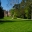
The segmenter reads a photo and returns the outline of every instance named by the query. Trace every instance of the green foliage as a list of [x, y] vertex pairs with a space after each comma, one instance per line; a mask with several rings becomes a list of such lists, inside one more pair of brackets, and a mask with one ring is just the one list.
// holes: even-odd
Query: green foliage
[[12, 17], [14, 14], [14, 10], [16, 9], [11, 9], [10, 11]]
[[29, 6], [28, 11], [28, 19], [31, 19], [31, 6]]
[[26, 1], [22, 0], [23, 1], [19, 4], [16, 4], [12, 7], [14, 8], [16, 8], [11, 10], [11, 14], [15, 16], [13, 17], [22, 18], [28, 19], [26, 18], [31, 18], [31, 7], [30, 7], [32, 3], [32, 1], [30, 0], [24, 0]]

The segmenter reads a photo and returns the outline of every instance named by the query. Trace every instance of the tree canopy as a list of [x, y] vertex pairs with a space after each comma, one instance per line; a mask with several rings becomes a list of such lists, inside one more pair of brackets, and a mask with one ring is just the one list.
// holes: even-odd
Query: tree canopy
[[32, 7], [31, 9], [32, 5], [32, 0], [22, 0], [20, 4], [14, 4], [13, 8], [15, 8], [14, 12], [16, 12], [15, 16], [17, 13], [17, 16], [21, 18], [21, 17], [24, 18], [29, 18], [30, 20], [31, 16], [31, 11]]

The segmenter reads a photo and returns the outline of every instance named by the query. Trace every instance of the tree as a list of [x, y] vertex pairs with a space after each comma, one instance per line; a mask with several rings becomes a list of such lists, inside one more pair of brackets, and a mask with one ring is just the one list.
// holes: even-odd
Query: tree
[[16, 9], [11, 9], [9, 10], [11, 14], [12, 17], [14, 14], [14, 10]]
[[4, 18], [4, 11], [1, 5], [1, 0], [0, 2], [0, 19]]
[[32, 4], [32, 0], [22, 0], [20, 4], [19, 3], [14, 5], [14, 6], [12, 7], [16, 9], [14, 10], [16, 14], [15, 15], [17, 14], [17, 17], [22, 18], [26, 18], [30, 19], [31, 17], [31, 9], [30, 5]]

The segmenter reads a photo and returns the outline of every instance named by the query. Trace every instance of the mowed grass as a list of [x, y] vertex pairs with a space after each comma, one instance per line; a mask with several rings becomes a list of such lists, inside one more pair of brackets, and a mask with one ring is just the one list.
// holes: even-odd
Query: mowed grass
[[5, 20], [13, 18], [11, 17], [4, 17]]
[[0, 23], [0, 32], [32, 32], [32, 20], [22, 20], [18, 19], [14, 19], [12, 20], [7, 20], [4, 22], [5, 21], [1, 22]]

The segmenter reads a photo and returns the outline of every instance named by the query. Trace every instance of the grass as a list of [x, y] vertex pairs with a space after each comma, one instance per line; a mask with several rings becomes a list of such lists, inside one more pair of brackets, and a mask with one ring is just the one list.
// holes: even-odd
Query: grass
[[11, 20], [7, 20], [4, 22], [5, 21], [2, 22], [1, 20], [0, 25], [0, 32], [32, 32], [32, 20], [25, 20], [17, 19], [13, 19]]
[[4, 17], [5, 20], [13, 18], [11, 17]]
[[[1, 19], [0, 22], [0, 32], [32, 32], [32, 20], [28, 19], [30, 20], [26, 20], [16, 19], [11, 19], [11, 17], [4, 17], [4, 19]], [[11, 20], [8, 20], [9, 19]]]

